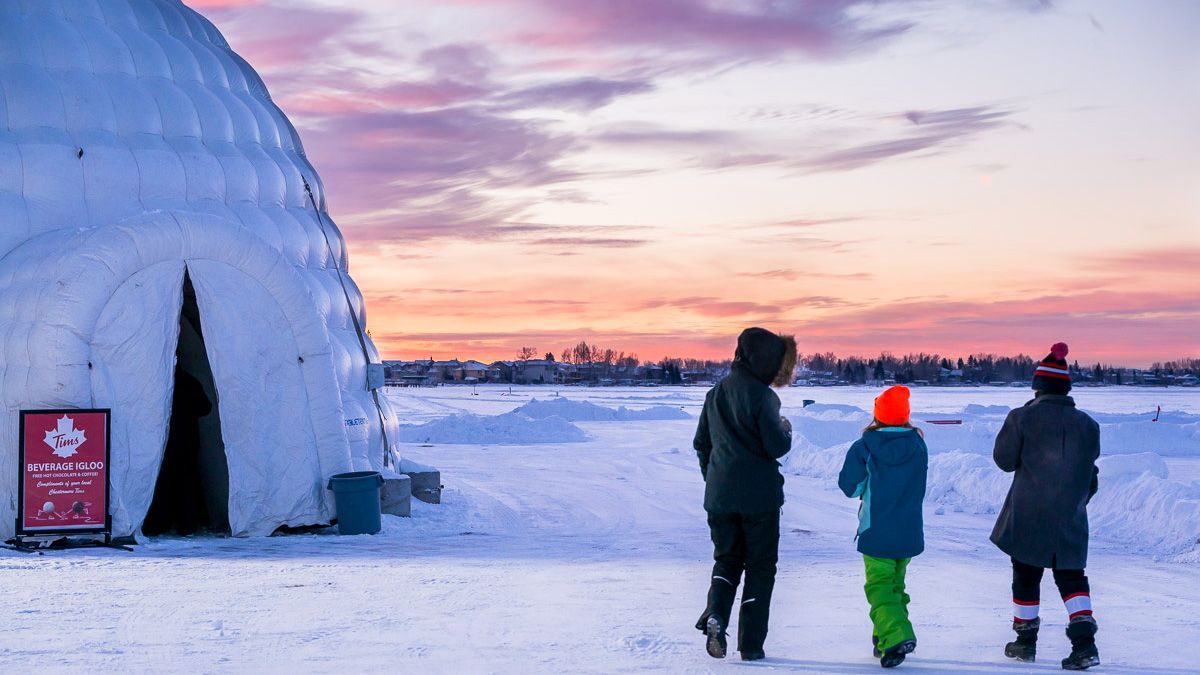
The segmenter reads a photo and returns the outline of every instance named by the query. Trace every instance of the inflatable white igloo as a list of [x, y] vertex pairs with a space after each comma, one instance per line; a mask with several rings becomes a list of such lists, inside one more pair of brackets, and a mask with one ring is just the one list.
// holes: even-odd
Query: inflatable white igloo
[[[2, 0], [0, 15], [0, 536], [13, 535], [17, 496], [18, 410], [40, 408], [112, 408], [111, 511], [115, 536], [132, 534], [141, 526], [159, 493], [203, 500], [214, 523], [225, 520], [234, 535], [266, 535], [282, 525], [322, 524], [335, 515], [325, 481], [336, 472], [379, 469], [395, 461], [395, 415], [367, 379], [379, 357], [366, 332], [362, 296], [348, 276], [344, 239], [325, 209], [323, 186], [292, 127], [249, 64], [232, 51], [214, 25], [176, 0]], [[177, 360], [204, 388], [215, 412], [199, 419], [199, 442], [183, 473], [196, 485], [169, 485], [160, 476], [172, 413]]]

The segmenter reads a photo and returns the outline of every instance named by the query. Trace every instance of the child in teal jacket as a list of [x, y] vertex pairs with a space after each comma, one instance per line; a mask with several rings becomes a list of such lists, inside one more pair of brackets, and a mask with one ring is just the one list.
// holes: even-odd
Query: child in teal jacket
[[905, 591], [905, 573], [910, 560], [924, 550], [922, 504], [926, 490], [928, 451], [921, 432], [910, 425], [909, 390], [901, 385], [885, 390], [875, 401], [874, 419], [848, 451], [839, 478], [839, 486], [847, 496], [861, 498], [858, 549], [864, 556], [866, 575], [865, 590], [870, 607], [876, 655], [885, 669], [898, 665], [916, 648], [916, 637], [908, 615], [909, 596]]

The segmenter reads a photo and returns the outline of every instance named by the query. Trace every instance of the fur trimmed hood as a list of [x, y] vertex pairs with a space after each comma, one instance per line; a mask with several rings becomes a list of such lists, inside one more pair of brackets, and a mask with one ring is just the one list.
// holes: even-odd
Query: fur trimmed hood
[[794, 337], [790, 335], [778, 335], [762, 328], [754, 327], [745, 330], [739, 335], [738, 343], [733, 362], [733, 366], [743, 368], [764, 384], [777, 387], [786, 386], [791, 383], [797, 359], [797, 347]]

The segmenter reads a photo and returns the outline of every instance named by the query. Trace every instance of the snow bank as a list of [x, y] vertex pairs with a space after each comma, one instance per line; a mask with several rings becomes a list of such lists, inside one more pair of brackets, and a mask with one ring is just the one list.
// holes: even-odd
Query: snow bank
[[1115, 455], [1100, 458], [1097, 463], [1101, 474], [1107, 478], [1122, 476], [1139, 476], [1145, 472], [1162, 479], [1167, 479], [1169, 473], [1167, 465], [1160, 456], [1153, 453], [1138, 453], [1126, 455]]
[[956, 450], [951, 452], [930, 457], [928, 477], [927, 500], [954, 511], [981, 514], [996, 513], [1002, 505], [1012, 480], [1003, 474], [988, 457]]
[[812, 403], [802, 409], [807, 416], [818, 418], [832, 418], [836, 419], [840, 416], [853, 416], [859, 419], [865, 415], [868, 422], [870, 417], [865, 410], [854, 406], [843, 404], [834, 404]]
[[962, 413], [969, 416], [986, 415], [1006, 415], [1011, 410], [1008, 406], [998, 405], [990, 405], [968, 404], [962, 408]]
[[1187, 484], [1158, 475], [1152, 470], [1114, 475], [1105, 475], [1106, 467], [1101, 464], [1100, 490], [1089, 506], [1089, 518], [1093, 535], [1127, 545], [1134, 551], [1163, 556], [1183, 556], [1200, 552], [1200, 492], [1200, 483], [1195, 482]]
[[494, 416], [483, 416], [466, 413], [451, 416], [420, 425], [401, 425], [398, 436], [400, 442], [421, 443], [503, 445], [520, 445], [583, 442], [589, 438], [583, 431], [568, 421], [558, 417], [535, 419], [522, 414], [512, 412]]
[[648, 408], [635, 410], [621, 406], [615, 409], [586, 401], [573, 400], [563, 397], [546, 400], [533, 399], [514, 411], [534, 419], [544, 419], [552, 417], [558, 417], [568, 421], [634, 421], [690, 419], [690, 415], [679, 408], [665, 405], [656, 405]]
[[865, 411], [851, 406], [836, 404], [812, 404], [798, 411], [788, 410], [784, 412], [793, 425], [793, 447], [816, 449], [851, 443], [861, 435], [862, 430], [872, 419], [871, 415]]
[[1163, 456], [1200, 456], [1200, 416], [1177, 412], [1163, 412], [1157, 422], [1153, 422], [1154, 413], [1132, 414], [1094, 414], [1094, 418], [1101, 424], [1102, 453], [1110, 455], [1115, 454], [1151, 452]]
[[[1200, 456], [1200, 416], [1177, 412], [1162, 414], [1157, 422], [1150, 421], [1154, 415], [1100, 414], [1094, 416], [1101, 425], [1100, 491], [1088, 507], [1093, 536], [1122, 545], [1141, 553], [1184, 558], [1200, 544], [1200, 482], [1172, 481], [1162, 456]], [[1002, 406], [968, 405], [960, 413], [942, 414], [914, 413], [913, 417], [924, 432], [930, 452], [927, 500], [940, 513], [949, 510], [979, 514], [996, 513], [1002, 505], [1012, 479], [995, 467], [991, 456], [994, 439], [1009, 409]], [[800, 411], [787, 411], [794, 427], [792, 451], [782, 460], [785, 472], [835, 481], [848, 448], [871, 418], [868, 412], [849, 406], [814, 404]], [[959, 419], [962, 424], [934, 425], [926, 422], [935, 419]]]

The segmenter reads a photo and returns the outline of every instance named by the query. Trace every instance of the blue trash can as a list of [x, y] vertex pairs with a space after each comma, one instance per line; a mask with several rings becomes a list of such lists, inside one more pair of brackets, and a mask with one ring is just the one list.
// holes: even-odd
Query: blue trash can
[[382, 475], [374, 470], [336, 474], [330, 478], [327, 488], [334, 492], [338, 523], [338, 530], [340, 535], [374, 534], [381, 530], [381, 514], [380, 489], [383, 484]]

